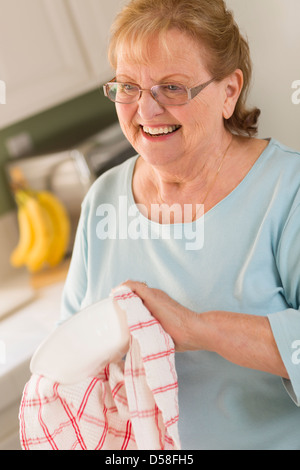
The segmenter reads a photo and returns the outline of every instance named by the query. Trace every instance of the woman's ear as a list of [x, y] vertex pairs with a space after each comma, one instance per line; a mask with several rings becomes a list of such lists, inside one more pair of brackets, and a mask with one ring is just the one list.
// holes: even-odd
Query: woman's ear
[[241, 92], [243, 85], [243, 73], [240, 69], [236, 69], [233, 73], [224, 80], [225, 86], [225, 98], [223, 108], [223, 119], [229, 119], [233, 115], [235, 107]]

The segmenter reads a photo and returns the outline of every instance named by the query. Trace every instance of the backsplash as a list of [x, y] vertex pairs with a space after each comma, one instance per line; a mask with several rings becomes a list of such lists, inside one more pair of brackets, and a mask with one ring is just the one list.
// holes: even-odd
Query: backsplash
[[[38, 154], [50, 152], [60, 149], [67, 146], [71, 146], [86, 138], [111, 124], [117, 120], [114, 104], [105, 98], [99, 89], [92, 91], [60, 105], [4, 129], [0, 129], [0, 215], [4, 214], [15, 207], [7, 182], [4, 167], [4, 163], [10, 158], [8, 146], [12, 149], [11, 139], [16, 136], [19, 137], [20, 142], [25, 148], [31, 148], [23, 154]], [[2, 231], [0, 227], [0, 237]]]
[[0, 266], [0, 284], [5, 281], [11, 276], [16, 273], [17, 270], [10, 265], [10, 255], [12, 251], [16, 245], [18, 241], [18, 227], [16, 211], [13, 210], [6, 213], [0, 217], [0, 257], [1, 261]]

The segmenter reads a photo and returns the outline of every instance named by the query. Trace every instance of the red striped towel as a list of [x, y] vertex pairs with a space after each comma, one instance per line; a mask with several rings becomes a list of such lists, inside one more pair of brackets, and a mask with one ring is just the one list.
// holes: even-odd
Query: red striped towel
[[120, 307], [126, 312], [130, 334], [130, 347], [125, 359], [117, 363], [110, 363], [96, 377], [92, 377], [74, 385], [62, 385], [42, 376], [32, 375], [24, 390], [19, 413], [21, 446], [26, 450], [86, 450], [131, 450], [135, 449], [164, 450], [176, 450], [181, 448], [178, 432], [178, 387], [174, 356], [174, 343], [145, 307], [140, 298], [127, 289], [113, 294]]

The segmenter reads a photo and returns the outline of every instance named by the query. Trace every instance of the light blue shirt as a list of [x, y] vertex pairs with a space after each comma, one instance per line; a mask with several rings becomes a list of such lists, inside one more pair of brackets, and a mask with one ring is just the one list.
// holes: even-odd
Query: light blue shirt
[[212, 310], [221, 310], [268, 316], [277, 345], [290, 377], [289, 381], [270, 374], [241, 367], [231, 363], [214, 353], [203, 351], [176, 353], [176, 367], [179, 383], [179, 430], [183, 449], [300, 449], [300, 280], [300, 154], [271, 139], [268, 146], [243, 180], [230, 194], [195, 222], [188, 224], [176, 224], [170, 227], [160, 225], [142, 216], [134, 202], [131, 186], [136, 156], [101, 176], [90, 189], [83, 203], [70, 269], [65, 286], [62, 302], [62, 321], [86, 306], [108, 296], [112, 288], [128, 279], [146, 281], [149, 286], [161, 289], [185, 306], [199, 313]]

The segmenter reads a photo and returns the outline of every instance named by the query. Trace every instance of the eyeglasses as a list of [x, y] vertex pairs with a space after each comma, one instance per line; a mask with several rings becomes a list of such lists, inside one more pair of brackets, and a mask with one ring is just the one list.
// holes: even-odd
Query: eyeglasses
[[113, 80], [107, 83], [103, 87], [104, 95], [112, 101], [121, 104], [131, 104], [138, 101], [141, 97], [143, 91], [149, 91], [154, 99], [161, 105], [172, 106], [178, 106], [186, 104], [195, 97], [205, 88], [214, 81], [214, 78], [194, 88], [188, 88], [181, 84], [161, 84], [153, 86], [151, 89], [141, 89], [138, 85], [130, 83], [120, 83]]

